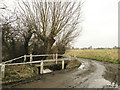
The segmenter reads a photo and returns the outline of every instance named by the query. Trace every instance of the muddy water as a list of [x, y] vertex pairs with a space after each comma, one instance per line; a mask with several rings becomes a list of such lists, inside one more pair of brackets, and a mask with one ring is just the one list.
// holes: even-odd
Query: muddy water
[[[108, 77], [106, 80], [106, 78], [109, 74], [108, 72], [112, 72], [113, 71], [109, 71], [108, 65], [101, 62], [85, 59], [80, 59], [78, 60], [85, 62], [81, 65], [82, 66], [78, 68], [71, 71], [64, 70], [63, 72], [62, 70], [60, 71], [54, 72], [50, 74], [46, 74], [42, 76], [42, 79], [29, 83], [25, 84], [20, 84], [22, 85], [15, 86], [15, 88], [100, 88], [111, 87], [113, 88], [112, 84], [111, 86], [110, 78], [111, 78], [113, 77]], [[106, 70], [108, 71], [107, 73]], [[117, 89], [117, 86], [116, 87]]]

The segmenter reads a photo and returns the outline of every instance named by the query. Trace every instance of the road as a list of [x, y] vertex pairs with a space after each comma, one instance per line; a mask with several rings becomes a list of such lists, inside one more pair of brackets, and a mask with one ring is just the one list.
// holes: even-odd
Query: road
[[41, 80], [36, 81], [25, 84], [22, 84], [14, 87], [17, 88], [104, 88], [113, 87], [113, 85], [111, 85], [111, 82], [105, 79], [104, 80], [103, 74], [105, 74], [106, 69], [105, 65], [101, 62], [96, 61], [92, 60], [84, 59], [77, 59], [84, 62], [83, 63], [79, 68], [69, 71], [66, 70], [62, 71], [58, 71], [54, 73], [54, 72], [50, 74], [43, 75]]

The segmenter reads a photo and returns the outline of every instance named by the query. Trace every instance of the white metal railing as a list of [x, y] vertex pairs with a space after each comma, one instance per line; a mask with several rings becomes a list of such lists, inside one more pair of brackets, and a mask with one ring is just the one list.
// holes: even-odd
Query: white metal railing
[[11, 62], [22, 58], [25, 56], [20, 56], [20, 57], [9, 60], [4, 62], [5, 63]]
[[[72, 57], [69, 55], [55, 54], [49, 54], [39, 55], [35, 55], [29, 54], [31, 55], [26, 55], [16, 58], [10, 60], [0, 63], [2, 75], [4, 78], [5, 74], [5, 66], [8, 65], [6, 66], [16, 65], [29, 64], [41, 63], [40, 64], [39, 66], [41, 67], [40, 73], [43, 74], [43, 63], [46, 62], [56, 62], [57, 65], [57, 62], [62, 61], [62, 69], [64, 69], [64, 61], [67, 60], [72, 60]], [[49, 60], [41, 60], [33, 61], [33, 57], [39, 57], [40, 56], [53, 56], [53, 59]], [[24, 60], [24, 62], [22, 63], [9, 63], [14, 61], [20, 59], [23, 58]], [[60, 56], [69, 57], [67, 58], [58, 59], [58, 56]], [[26, 62], [26, 57], [29, 57], [30, 58], [30, 62]], [[75, 56], [74, 58], [76, 58]]]
[[[6, 66], [7, 65], [8, 66], [15, 65], [28, 64], [41, 63], [41, 60], [37, 60], [39, 61], [26, 62], [20, 63], [16, 63], [4, 64]], [[55, 62], [57, 60], [51, 60], [53, 59], [49, 60], [43, 60], [43, 62]], [[68, 59], [68, 58], [64, 58], [65, 61], [70, 59]], [[58, 59], [57, 61], [60, 62], [58, 61], [62, 61], [62, 59]]]
[[[24, 58], [24, 61], [26, 61], [26, 57], [35, 57], [46, 56], [53, 56], [53, 57], [57, 55], [60, 56], [71, 56], [69, 55], [57, 54], [47, 54], [39, 55], [35, 55], [29, 54], [31, 55], [27, 55], [21, 56], [17, 58], [12, 59], [4, 62], [5, 63], [7, 63], [15, 61], [19, 59]], [[32, 59], [33, 58], [31, 58], [31, 59]]]

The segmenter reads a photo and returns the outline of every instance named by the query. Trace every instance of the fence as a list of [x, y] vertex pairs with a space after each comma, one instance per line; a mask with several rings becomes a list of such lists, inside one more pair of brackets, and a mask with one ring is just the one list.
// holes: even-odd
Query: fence
[[[43, 70], [44, 62], [55, 62], [57, 65], [58, 61], [62, 61], [62, 69], [64, 69], [64, 61], [67, 60], [74, 60], [71, 58], [73, 57], [69, 55], [55, 54], [49, 54], [39, 55], [35, 55], [29, 54], [31, 55], [26, 55], [16, 58], [3, 62], [0, 64], [1, 68], [2, 75], [3, 79], [5, 75], [5, 66], [8, 65], [8, 66], [13, 65], [18, 65], [27, 64], [31, 64], [40, 63], [39, 67], [40, 65], [40, 74], [43, 74]], [[40, 56], [51, 56], [54, 58], [50, 60], [51, 59], [47, 60], [41, 60], [33, 61], [33, 57], [39, 57]], [[20, 63], [10, 63], [19, 59], [22, 59], [20, 58], [24, 58], [24, 62]], [[58, 56], [67, 57], [69, 58], [65, 58], [59, 59]], [[29, 57], [30, 61], [28, 62], [26, 62], [26, 58]], [[74, 58], [76, 58], [75, 55]]]

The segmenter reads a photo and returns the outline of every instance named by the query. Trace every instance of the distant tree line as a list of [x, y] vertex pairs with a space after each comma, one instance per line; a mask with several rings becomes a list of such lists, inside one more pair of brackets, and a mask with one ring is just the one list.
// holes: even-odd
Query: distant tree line
[[[115, 46], [112, 48], [104, 48], [102, 47], [94, 48], [91, 46], [87, 47], [81, 48], [76, 48], [72, 47], [71, 49], [77, 50], [82, 49], [80, 50], [91, 49], [120, 49], [120, 47], [116, 46]], [[68, 49], [70, 49], [69, 47]]]

